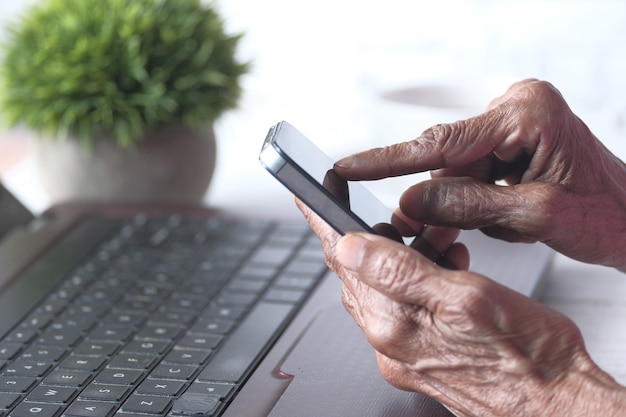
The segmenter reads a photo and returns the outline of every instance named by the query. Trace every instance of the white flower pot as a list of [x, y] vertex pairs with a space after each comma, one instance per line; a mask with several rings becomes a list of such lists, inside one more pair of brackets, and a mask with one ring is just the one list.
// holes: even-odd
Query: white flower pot
[[87, 148], [82, 142], [74, 138], [56, 140], [41, 138], [35, 141], [35, 160], [41, 182], [53, 204], [70, 200], [133, 203], [144, 203], [149, 202], [193, 204], [200, 203], [209, 187], [215, 167], [216, 143], [212, 127], [202, 134], [177, 125], [149, 133], [134, 148], [122, 149], [109, 139], [93, 140], [91, 148]]

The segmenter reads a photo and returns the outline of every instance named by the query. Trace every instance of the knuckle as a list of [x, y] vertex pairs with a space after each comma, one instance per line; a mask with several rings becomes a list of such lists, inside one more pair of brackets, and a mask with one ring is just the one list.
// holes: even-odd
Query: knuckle
[[497, 107], [501, 105], [511, 98], [516, 96], [520, 92], [518, 91], [525, 89], [529, 85], [538, 80], [533, 78], [529, 78], [519, 81], [515, 82], [511, 84], [504, 94], [492, 100], [487, 107], [487, 111]]
[[536, 94], [541, 96], [550, 97], [561, 97], [561, 95], [554, 85], [547, 81], [541, 80], [534, 80], [528, 84], [528, 88]]
[[416, 139], [411, 142], [413, 155], [431, 155], [433, 168], [439, 168], [444, 167], [446, 158], [446, 150], [450, 147], [449, 144], [455, 136], [456, 130], [452, 124], [437, 124], [427, 129]]
[[384, 380], [388, 382], [391, 385], [399, 389], [409, 391], [414, 391], [421, 385], [421, 376], [412, 371], [410, 367], [406, 364], [387, 357], [379, 352], [377, 352], [377, 362], [379, 371]]
[[495, 221], [492, 217], [500, 217], [500, 213], [496, 216], [490, 208], [494, 202], [488, 193], [483, 192], [472, 179], [468, 178], [455, 179], [453, 180], [431, 181], [425, 182], [422, 202], [426, 218], [431, 222], [435, 221], [439, 226], [454, 226], [462, 224], [464, 228], [478, 228]]
[[485, 278], [476, 275], [471, 281], [464, 280], [456, 283], [456, 288], [450, 290], [450, 299], [445, 306], [445, 314], [447, 323], [452, 327], [458, 331], [465, 334], [481, 334], [486, 321], [493, 320], [497, 320], [503, 315], [499, 303], [499, 295], [494, 293], [496, 286], [493, 282]]
[[383, 293], [401, 294], [408, 292], [408, 287], [420, 279], [419, 274], [419, 270], [415, 254], [410, 252], [412, 250], [408, 248], [404, 250], [398, 250], [383, 256], [373, 253], [367, 255], [370, 265], [366, 265], [365, 271], [369, 271], [374, 274], [379, 287]]
[[367, 315], [365, 323], [366, 334], [369, 342], [375, 349], [390, 358], [401, 360], [405, 359], [407, 345], [419, 329], [413, 321], [402, 311], [403, 307], [396, 303], [391, 302], [384, 306], [379, 306], [374, 310], [370, 310]]
[[546, 185], [531, 187], [518, 187], [524, 189], [522, 198], [527, 202], [524, 204], [517, 204], [518, 209], [516, 215], [517, 223], [514, 227], [522, 236], [530, 240], [542, 240], [543, 235], [548, 234], [561, 227], [564, 217], [564, 213], [569, 212], [572, 208], [572, 201], [560, 190], [560, 186], [556, 184], [544, 184]]
[[458, 121], [456, 122], [439, 124], [432, 127], [433, 141], [438, 147], [441, 153], [441, 156], [444, 161], [448, 152], [456, 148], [460, 139], [462, 139], [465, 130], [462, 122]]
[[405, 382], [409, 373], [407, 367], [400, 363], [378, 352], [376, 353], [377, 361], [379, 372], [384, 379], [393, 386], [401, 389], [405, 387]]
[[565, 100], [558, 89], [552, 84], [546, 81], [540, 80], [532, 80], [525, 84], [515, 96], [527, 105], [536, 105], [544, 111], [547, 108], [558, 108], [566, 106]]
[[359, 327], [363, 328], [364, 324], [358, 302], [353, 294], [346, 285], [342, 285], [341, 300], [343, 305], [345, 309], [353, 318]]

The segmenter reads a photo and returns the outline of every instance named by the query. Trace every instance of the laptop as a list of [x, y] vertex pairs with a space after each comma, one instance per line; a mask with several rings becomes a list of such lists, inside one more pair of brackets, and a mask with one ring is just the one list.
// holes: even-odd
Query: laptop
[[[304, 222], [294, 223], [237, 218], [205, 207], [139, 207], [73, 203], [58, 205], [35, 217], [2, 186], [0, 190], [0, 416], [29, 417], [189, 416], [194, 415], [234, 417], [381, 416], [451, 416], [445, 407], [424, 395], [397, 390], [386, 383], [378, 373], [374, 353], [353, 321], [340, 304], [340, 280], [325, 268], [320, 244]], [[529, 296], [536, 290], [553, 252], [541, 244], [514, 245], [492, 240], [476, 232], [461, 233], [472, 254], [472, 270], [506, 280], [502, 283]]]

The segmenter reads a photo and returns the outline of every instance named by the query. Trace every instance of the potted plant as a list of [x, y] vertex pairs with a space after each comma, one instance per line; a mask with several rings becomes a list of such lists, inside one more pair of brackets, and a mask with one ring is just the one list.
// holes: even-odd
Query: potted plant
[[215, 162], [215, 141], [212, 123], [226, 111], [235, 108], [241, 94], [241, 77], [248, 71], [248, 65], [236, 59], [236, 51], [241, 35], [226, 35], [223, 20], [213, 6], [205, 6], [198, 0], [42, 0], [9, 26], [0, 69], [0, 113], [12, 125], [21, 125], [37, 133], [35, 157], [43, 184], [53, 201], [76, 198], [108, 200], [197, 202], [203, 197], [210, 182]]

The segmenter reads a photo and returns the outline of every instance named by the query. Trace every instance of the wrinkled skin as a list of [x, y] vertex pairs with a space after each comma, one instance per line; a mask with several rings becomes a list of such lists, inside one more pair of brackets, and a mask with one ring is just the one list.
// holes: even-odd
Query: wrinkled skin
[[[620, 257], [626, 250], [617, 230], [623, 230], [625, 174], [623, 164], [609, 153], [571, 112], [559, 94], [549, 83], [526, 81], [515, 85], [501, 98], [494, 101], [484, 115], [465, 121], [434, 127], [415, 140], [387, 148], [368, 151], [339, 162], [334, 169], [349, 179], [370, 179], [434, 169], [434, 179], [406, 190], [393, 223], [402, 234], [416, 237], [412, 248], [381, 236], [354, 234], [342, 238], [300, 202], [296, 202], [323, 244], [327, 262], [343, 281], [342, 301], [376, 351], [380, 372], [390, 383], [402, 389], [422, 392], [440, 401], [458, 416], [626, 416], [626, 390], [593, 363], [586, 351], [579, 330], [568, 318], [483, 276], [466, 271], [470, 259], [466, 247], [455, 241], [459, 228], [479, 227], [490, 235], [509, 240], [542, 241], [575, 258], [625, 269]], [[425, 240], [459, 270], [444, 269], [416, 251]], [[511, 187], [492, 184], [498, 178], [506, 179]], [[581, 242], [580, 236], [592, 237], [590, 242]], [[611, 218], [604, 213], [611, 208]]]
[[[493, 101], [485, 113], [469, 120], [434, 126], [412, 141], [364, 152], [337, 162], [334, 170], [348, 180], [376, 179], [432, 170], [433, 179], [416, 185], [405, 192], [400, 201], [401, 210], [407, 217], [429, 224], [471, 229], [480, 228], [491, 236], [511, 241], [541, 241], [562, 253], [580, 261], [611, 266], [626, 272], [626, 166], [598, 141], [583, 122], [573, 114], [560, 94], [553, 86], [545, 82], [526, 80], [512, 86], [505, 95]], [[504, 179], [510, 186], [493, 185], [496, 179]]]

